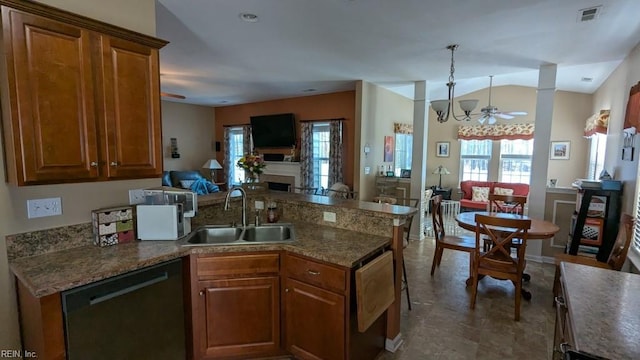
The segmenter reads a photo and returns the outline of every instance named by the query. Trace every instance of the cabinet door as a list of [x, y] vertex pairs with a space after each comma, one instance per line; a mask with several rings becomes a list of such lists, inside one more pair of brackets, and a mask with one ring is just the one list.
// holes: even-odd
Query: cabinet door
[[7, 66], [9, 105], [5, 102], [5, 145], [7, 152], [9, 180], [19, 185], [86, 180], [98, 177], [98, 155], [94, 100], [93, 75], [89, 32], [80, 28], [8, 8], [2, 6], [2, 18], [4, 25]]
[[108, 178], [135, 178], [160, 176], [162, 172], [162, 152], [159, 83], [158, 50], [128, 41], [100, 35], [97, 41], [100, 46], [102, 76], [98, 77], [100, 85], [98, 91], [101, 100], [100, 109], [103, 116], [100, 135], [106, 140], [106, 145], [103, 149], [105, 161], [103, 165]]
[[325, 290], [290, 278], [286, 278], [285, 290], [286, 346], [287, 350], [297, 358], [304, 359], [319, 359], [336, 360], [345, 358], [345, 297]]
[[198, 327], [195, 336], [200, 336], [199, 358], [209, 358], [242, 355], [257, 355], [264, 356], [277, 354], [280, 346], [279, 276], [259, 278], [244, 278], [204, 281], [199, 282], [202, 293], [201, 305], [198, 318], [201, 322]]

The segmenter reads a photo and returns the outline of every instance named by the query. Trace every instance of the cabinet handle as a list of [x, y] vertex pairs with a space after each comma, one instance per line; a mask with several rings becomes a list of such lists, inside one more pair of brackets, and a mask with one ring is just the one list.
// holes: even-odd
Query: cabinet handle
[[114, 161], [113, 161], [109, 164], [113, 167], [119, 166], [118, 165], [118, 163]]
[[566, 343], [561, 343], [559, 346], [561, 354], [566, 354], [567, 352], [571, 346], [569, 344], [565, 342]]
[[98, 163], [94, 161], [92, 161], [91, 163], [90, 161], [90, 166], [93, 167], [97, 167], [98, 165]]
[[559, 296], [556, 296], [555, 299], [556, 306], [566, 307], [566, 304], [563, 297]]
[[314, 275], [315, 276], [320, 275], [320, 272], [318, 271], [311, 270], [307, 270], [307, 271], [310, 275]]
[[287, 288], [285, 288], [285, 292], [287, 292], [288, 294], [289, 290], [288, 288]]
[[205, 292], [206, 291], [202, 290], [200, 292], [199, 290], [199, 295], [202, 296], [204, 296]]

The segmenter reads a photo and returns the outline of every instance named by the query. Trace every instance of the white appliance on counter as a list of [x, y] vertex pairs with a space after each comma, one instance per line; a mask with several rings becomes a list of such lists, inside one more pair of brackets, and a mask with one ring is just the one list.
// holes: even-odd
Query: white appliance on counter
[[170, 190], [162, 189], [149, 189], [145, 190], [145, 204], [136, 205], [137, 231], [139, 240], [176, 240], [191, 232], [191, 218], [197, 213], [197, 194], [187, 190], [183, 191], [174, 189]]

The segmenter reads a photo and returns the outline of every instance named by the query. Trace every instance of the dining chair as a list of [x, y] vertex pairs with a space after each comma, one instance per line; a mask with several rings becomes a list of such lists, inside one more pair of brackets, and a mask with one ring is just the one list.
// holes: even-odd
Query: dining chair
[[[412, 310], [411, 302], [410, 298], [409, 287], [407, 276], [407, 272], [404, 257], [403, 255], [402, 265], [403, 275], [402, 279], [401, 290], [406, 292], [408, 307], [409, 310]], [[406, 220], [403, 229], [404, 236], [403, 241], [403, 251], [408, 246], [409, 242], [409, 238], [413, 219], [415, 215], [410, 215]], [[403, 204], [409, 202], [411, 203], [405, 206], [410, 206], [419, 209], [421, 199], [417, 198], [401, 198]]]
[[488, 198], [489, 202], [488, 206], [487, 211], [492, 212], [509, 213], [524, 214], [524, 210], [527, 200], [527, 196], [513, 195], [509, 195], [489, 194]]
[[[474, 310], [477, 295], [478, 281], [480, 275], [490, 276], [497, 279], [511, 280], [515, 287], [515, 320], [520, 321], [520, 306], [522, 294], [522, 277], [525, 264], [525, 256], [526, 242], [531, 224], [531, 220], [507, 218], [477, 214], [475, 218], [476, 223], [475, 236], [475, 247], [472, 278], [473, 285], [470, 308]], [[493, 243], [488, 251], [481, 251], [481, 240], [484, 235]], [[512, 257], [511, 250], [513, 239], [519, 239], [520, 246], [518, 246], [516, 256]]]
[[621, 215], [619, 230], [615, 242], [608, 258], [607, 262], [601, 262], [592, 257], [577, 255], [572, 255], [563, 253], [554, 255], [555, 265], [555, 272], [553, 288], [554, 299], [553, 303], [555, 307], [555, 298], [560, 294], [560, 263], [565, 262], [613, 270], [620, 271], [626, 259], [632, 238], [633, 232], [634, 220], [632, 216], [626, 212]]
[[[444, 249], [448, 249], [469, 252], [469, 273], [471, 279], [473, 268], [474, 254], [476, 250], [475, 241], [471, 236], [462, 236], [446, 235], [442, 212], [442, 195], [436, 195], [431, 198], [432, 212], [432, 225], [434, 233], [436, 247], [434, 253], [431, 270], [431, 276], [434, 275], [435, 268], [440, 266], [442, 256]], [[470, 281], [468, 280], [466, 285], [470, 285]]]

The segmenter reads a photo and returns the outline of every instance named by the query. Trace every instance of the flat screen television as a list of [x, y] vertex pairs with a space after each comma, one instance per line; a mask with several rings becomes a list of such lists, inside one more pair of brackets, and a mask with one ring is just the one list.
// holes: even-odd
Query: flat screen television
[[285, 114], [280, 114], [256, 116], [251, 116], [250, 119], [253, 141], [253, 146], [256, 148], [291, 147], [296, 144], [296, 136], [295, 119], [293, 113], [287, 113]]

